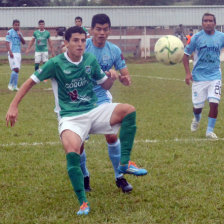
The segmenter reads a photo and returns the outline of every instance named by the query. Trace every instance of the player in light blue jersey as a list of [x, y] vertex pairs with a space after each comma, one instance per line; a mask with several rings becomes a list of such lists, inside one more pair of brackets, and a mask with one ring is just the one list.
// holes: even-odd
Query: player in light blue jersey
[[13, 20], [13, 28], [8, 31], [6, 37], [6, 47], [8, 51], [8, 58], [10, 67], [12, 71], [10, 79], [8, 86], [8, 89], [12, 91], [14, 90], [17, 91], [18, 89], [17, 82], [18, 84], [18, 76], [21, 65], [21, 43], [25, 45], [25, 41], [21, 32], [20, 31], [20, 21], [18, 20]]
[[[112, 43], [106, 40], [110, 34], [111, 24], [110, 19], [107, 15], [103, 14], [98, 14], [92, 17], [91, 30], [92, 38], [87, 39], [86, 46], [86, 52], [94, 54], [103, 71], [109, 71], [113, 67], [120, 72], [120, 80], [124, 85], [129, 86], [131, 83], [131, 81], [127, 67], [121, 51], [119, 47]], [[117, 137], [117, 135], [105, 135], [108, 146], [108, 153], [114, 169], [117, 187], [121, 188], [124, 193], [132, 191], [132, 187], [123, 176], [124, 175], [120, 174], [118, 169], [120, 157], [120, 147], [121, 149], [120, 141]], [[94, 90], [98, 98], [98, 105], [108, 103], [112, 103], [112, 96], [109, 91], [102, 88], [98, 85], [95, 85]], [[86, 155], [84, 150], [81, 156], [81, 166], [84, 176], [84, 181], [86, 192], [91, 190], [89, 183], [89, 174], [88, 170], [86, 166]]]
[[[218, 107], [221, 95], [221, 77], [220, 58], [220, 54], [221, 50], [224, 46], [224, 33], [215, 30], [216, 22], [215, 15], [209, 13], [205, 13], [202, 18], [202, 30], [194, 35], [191, 39], [190, 43], [186, 46], [183, 61], [186, 73], [185, 81], [188, 86], [192, 80], [192, 92], [193, 110], [194, 116], [193, 120], [191, 124], [191, 131], [193, 132], [198, 129], [201, 117], [201, 113], [204, 106], [205, 101], [208, 100], [210, 108], [208, 118], [208, 124], [206, 132], [206, 137], [212, 139], [217, 139], [217, 137], [213, 130], [215, 126], [216, 120], [218, 113]], [[194, 51], [194, 66], [191, 74], [189, 63], [189, 57]]]

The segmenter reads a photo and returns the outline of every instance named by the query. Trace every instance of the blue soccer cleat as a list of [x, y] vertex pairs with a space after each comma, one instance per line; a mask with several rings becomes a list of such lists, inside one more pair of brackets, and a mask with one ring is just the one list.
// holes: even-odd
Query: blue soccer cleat
[[88, 214], [90, 211], [90, 207], [88, 206], [88, 202], [82, 202], [84, 203], [80, 206], [80, 209], [77, 213], [77, 215], [88, 215]]
[[123, 165], [119, 165], [118, 169], [119, 171], [119, 173], [126, 174], [132, 174], [138, 176], [142, 176], [147, 174], [147, 170], [146, 169], [138, 168], [136, 164], [134, 162], [130, 161], [128, 162], [130, 163]]

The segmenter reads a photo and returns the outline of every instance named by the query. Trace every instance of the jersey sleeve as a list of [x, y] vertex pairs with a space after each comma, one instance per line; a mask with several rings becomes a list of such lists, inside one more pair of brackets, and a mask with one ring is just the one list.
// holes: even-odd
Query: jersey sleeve
[[94, 69], [93, 78], [96, 82], [97, 84], [101, 84], [105, 82], [107, 80], [107, 76], [106, 75], [101, 68], [96, 59], [95, 58], [94, 65]]
[[187, 45], [186, 46], [184, 52], [186, 55], [190, 55], [195, 51], [196, 47], [196, 36], [194, 35], [191, 39], [189, 44]]
[[51, 60], [50, 60], [46, 62], [41, 68], [36, 71], [35, 72], [32, 76], [31, 74], [31, 80], [32, 78], [34, 82], [39, 83], [41, 81], [43, 81], [47, 79], [54, 78], [55, 74], [55, 66], [53, 61]]
[[11, 36], [10, 31], [8, 31], [6, 36], [6, 40], [7, 42], [11, 42]]
[[34, 30], [33, 36], [36, 40], [36, 32]]
[[120, 48], [117, 47], [116, 50], [116, 55], [115, 59], [114, 66], [116, 70], [120, 70], [126, 67], [127, 67], [125, 61], [125, 60], [120, 49]]

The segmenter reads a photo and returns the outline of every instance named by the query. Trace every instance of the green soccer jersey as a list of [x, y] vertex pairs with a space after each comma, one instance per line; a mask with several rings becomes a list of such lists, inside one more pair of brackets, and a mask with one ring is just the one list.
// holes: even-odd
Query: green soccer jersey
[[48, 49], [47, 42], [50, 37], [50, 35], [49, 31], [45, 30], [44, 31], [36, 30], [35, 32], [34, 30], [33, 36], [35, 39], [36, 40], [35, 49], [36, 52], [48, 52]]
[[105, 74], [101, 69], [96, 59], [92, 54], [86, 53], [84, 54], [81, 62], [77, 65], [71, 62], [66, 53], [64, 53], [52, 58], [47, 62], [38, 70], [30, 77], [36, 82], [42, 81], [48, 79], [52, 79], [52, 86], [55, 98], [55, 111], [59, 117], [65, 117], [76, 116], [88, 112], [97, 106], [97, 98], [93, 89], [96, 83], [101, 84], [108, 78]]
[[83, 25], [82, 27], [84, 31], [85, 31], [87, 36], [89, 35], [88, 31]]

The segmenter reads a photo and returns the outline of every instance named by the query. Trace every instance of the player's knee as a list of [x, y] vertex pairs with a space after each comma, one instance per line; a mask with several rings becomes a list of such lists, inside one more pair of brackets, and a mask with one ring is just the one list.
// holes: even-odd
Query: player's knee
[[106, 140], [108, 144], [112, 144], [116, 142], [117, 140], [117, 135], [105, 135]]
[[125, 105], [126, 116], [127, 115], [136, 111], [135, 107], [131, 105], [127, 104], [123, 104]]

